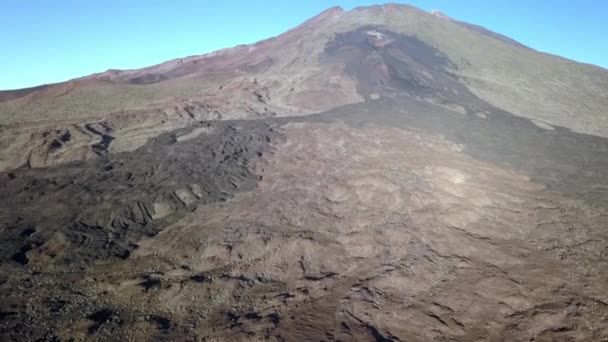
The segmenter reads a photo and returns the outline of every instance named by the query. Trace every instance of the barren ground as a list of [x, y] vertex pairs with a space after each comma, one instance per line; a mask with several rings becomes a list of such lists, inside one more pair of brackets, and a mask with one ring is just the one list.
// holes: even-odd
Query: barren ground
[[282, 35], [256, 44], [168, 62], [140, 70], [110, 71], [61, 84], [0, 93], [0, 339], [27, 341], [304, 341], [608, 341], [608, 127], [605, 123], [607, 72], [541, 54], [491, 32], [404, 6], [391, 4], [347, 11], [333, 8]]
[[[403, 111], [390, 114], [382, 107], [396, 104], [377, 101], [309, 117], [202, 124], [161, 136], [135, 151], [48, 169], [19, 170], [3, 174], [3, 226], [2, 326], [5, 338], [113, 339], [272, 340], [361, 340], [394, 341], [440, 339], [449, 340], [554, 339], [600, 340], [607, 337], [608, 309], [606, 294], [606, 212], [604, 191], [596, 186], [607, 163], [592, 149], [603, 150], [608, 141], [562, 130], [542, 130], [532, 123], [499, 111], [482, 118], [449, 111], [423, 101], [412, 100]], [[585, 168], [599, 173], [579, 172], [579, 157], [589, 161]], [[516, 133], [521, 137], [504, 144], [500, 139]], [[589, 154], [560, 153], [566, 147]], [[530, 144], [539, 139], [552, 144]], [[585, 186], [598, 191], [580, 191]]]

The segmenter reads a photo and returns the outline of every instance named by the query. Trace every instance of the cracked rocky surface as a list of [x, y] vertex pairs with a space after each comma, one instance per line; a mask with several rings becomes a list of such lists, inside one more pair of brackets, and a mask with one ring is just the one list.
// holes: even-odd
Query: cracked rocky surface
[[[597, 96], [575, 120], [565, 121], [575, 104], [565, 97], [554, 105], [555, 88], [538, 88], [547, 112], [526, 112], [523, 118], [489, 103], [511, 103], [510, 92], [478, 95], [466, 57], [483, 64], [440, 35], [431, 39], [397, 23], [460, 32], [457, 23], [397, 4], [350, 10], [332, 9], [281, 36], [252, 45], [177, 60], [141, 70], [112, 71], [58, 85], [0, 93], [2, 120], [0, 135], [0, 339], [38, 341], [383, 341], [608, 341], [608, 139], [601, 137], [607, 126], [591, 112], [606, 100]], [[585, 97], [602, 92], [601, 72], [578, 84]], [[494, 36], [486, 36], [458, 36], [474, 50]], [[537, 53], [507, 41], [513, 53]], [[515, 108], [531, 108], [530, 97]], [[546, 70], [571, 70], [564, 64]], [[520, 92], [505, 80], [504, 89]]]
[[[608, 302], [606, 295], [606, 209], [549, 189], [518, 170], [474, 159], [460, 146], [427, 131], [368, 123], [352, 124], [340, 119], [302, 119], [205, 125], [165, 136], [141, 149], [138, 165], [154, 165], [163, 154], [162, 162], [141, 175], [154, 176], [154, 169], [168, 168], [151, 193], [166, 193], [167, 197], [146, 195], [145, 187], [129, 195], [129, 177], [113, 186], [124, 185], [122, 210], [110, 215], [97, 206], [66, 216], [66, 222], [75, 222], [72, 230], [53, 231], [51, 216], [40, 215], [37, 222], [28, 221], [29, 215], [3, 233], [11, 235], [15, 250], [4, 249], [2, 326], [6, 337], [89, 340], [145, 339], [228, 340], [242, 341], [353, 340], [395, 341], [428, 340], [601, 340], [607, 338]], [[92, 169], [115, 165], [111, 172], [129, 169], [135, 182], [139, 173], [126, 166], [133, 155], [125, 154], [122, 166], [120, 154], [111, 162], [93, 164]], [[203, 171], [190, 169], [171, 154], [199, 154]], [[229, 190], [212, 190], [200, 175], [224, 180]], [[70, 177], [85, 177], [87, 164], [76, 164]], [[236, 175], [222, 166], [222, 161], [244, 165]], [[3, 185], [24, 180], [34, 171], [25, 171]], [[104, 234], [74, 239], [86, 230]], [[258, 184], [238, 186], [241, 176]], [[44, 184], [59, 182], [46, 171]], [[145, 151], [154, 148], [165, 152], [151, 154], [147, 163]], [[64, 202], [57, 191], [51, 193], [52, 202]], [[75, 202], [92, 191], [81, 191], [74, 196]], [[251, 148], [250, 141], [260, 141], [259, 148]], [[104, 193], [103, 182], [99, 182], [100, 196]], [[15, 205], [21, 206], [17, 190]]]

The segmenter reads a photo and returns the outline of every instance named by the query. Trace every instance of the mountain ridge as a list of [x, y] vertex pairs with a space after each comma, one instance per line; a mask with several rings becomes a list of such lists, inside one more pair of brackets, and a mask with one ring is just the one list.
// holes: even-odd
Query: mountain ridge
[[[110, 153], [133, 150], [150, 138], [168, 130], [187, 126], [191, 120], [259, 118], [274, 116], [306, 115], [321, 112], [344, 105], [362, 102], [371, 94], [362, 94], [356, 76], [348, 75], [344, 63], [326, 58], [325, 47], [336, 36], [364, 27], [374, 27], [400, 35], [414, 38], [435, 49], [451, 61], [449, 69], [441, 72], [463, 84], [475, 95], [491, 105], [532, 120], [542, 127], [562, 126], [586, 134], [608, 136], [608, 115], [604, 115], [608, 102], [608, 71], [543, 54], [455, 21], [445, 19], [408, 5], [388, 4], [350, 9], [331, 8], [282, 34], [250, 45], [241, 45], [205, 54], [176, 59], [141, 69], [108, 71], [53, 85], [12, 92], [0, 92], [0, 115], [5, 131], [0, 146], [7, 146], [0, 154], [0, 169], [15, 168], [25, 165], [50, 165], [94, 155], [84, 151], [87, 145], [95, 145], [97, 137], [88, 135], [84, 125], [104, 121], [115, 130], [116, 138], [109, 148]], [[46, 139], [69, 126], [85, 133], [51, 154], [46, 152], [53, 139]], [[457, 110], [463, 111], [459, 103], [445, 103]], [[398, 59], [409, 53], [403, 49]]]
[[209, 341], [401, 341], [608, 340], [608, 231], [608, 118], [602, 114], [608, 99], [608, 75], [579, 64], [548, 56], [475, 28], [404, 5], [388, 4], [345, 11], [334, 7], [283, 34], [260, 42], [129, 71], [114, 70], [53, 86], [6, 95], [0, 107], [0, 271], [0, 339], [49, 341], [184, 340]]
[[[0, 95], [5, 93], [35, 91], [36, 88], [52, 86], [82, 79], [93, 78], [112, 79], [112, 76], [118, 73], [125, 73], [141, 71], [145, 71], [167, 65], [182, 63], [192, 60], [214, 57], [232, 51], [237, 51], [242, 48], [246, 47], [250, 48], [273, 40], [299, 28], [307, 26], [315, 22], [321, 21], [328, 16], [349, 12], [340, 6], [335, 6], [327, 9], [301, 24], [285, 32], [274, 37], [268, 38], [249, 44], [240, 44], [232, 47], [228, 47], [202, 54], [198, 54], [182, 57], [177, 57], [161, 63], [130, 69], [110, 69], [102, 71], [60, 82], [44, 84], [24, 88], [0, 90]], [[427, 12], [417, 7], [401, 3], [386, 3], [381, 5], [361, 6], [355, 7], [349, 11], [365, 10], [372, 8], [404, 8], [434, 15], [438, 17], [461, 25], [468, 28], [485, 34], [493, 38], [509, 42], [520, 47], [532, 48], [503, 35], [492, 31], [484, 27], [463, 21], [455, 20], [439, 10], [435, 9]], [[536, 50], [533, 50], [547, 55], [561, 58], [567, 61], [591, 66], [606, 71], [607, 69], [595, 64], [572, 60], [562, 56]], [[0, 96], [0, 102], [16, 98], [12, 97], [6, 96]]]

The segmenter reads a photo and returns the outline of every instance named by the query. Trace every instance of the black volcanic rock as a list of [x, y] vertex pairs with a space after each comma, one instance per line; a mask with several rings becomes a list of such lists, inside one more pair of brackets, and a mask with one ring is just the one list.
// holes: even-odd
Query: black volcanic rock
[[345, 11], [334, 7], [280, 36], [256, 43], [180, 59], [137, 70], [113, 70], [60, 84], [0, 94], [0, 340], [178, 341], [399, 341], [608, 340], [608, 231], [608, 126], [601, 114], [608, 92], [607, 71], [544, 55], [488, 30], [404, 5], [388, 4]]

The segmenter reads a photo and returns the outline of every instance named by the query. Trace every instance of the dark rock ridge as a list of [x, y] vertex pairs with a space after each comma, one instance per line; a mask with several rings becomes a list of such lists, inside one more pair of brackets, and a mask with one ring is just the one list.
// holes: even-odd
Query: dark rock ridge
[[[4, 195], [1, 200], [1, 225], [0, 238], [4, 243], [0, 257], [5, 262], [15, 262], [36, 268], [36, 262], [30, 263], [33, 253], [45, 267], [51, 265], [73, 267], [95, 261], [108, 261], [127, 258], [136, 247], [140, 238], [153, 236], [166, 226], [180, 218], [192, 207], [228, 199], [236, 192], [250, 190], [255, 186], [256, 178], [248, 169], [248, 163], [266, 150], [270, 141], [279, 135], [264, 122], [219, 122], [201, 124], [158, 137], [134, 152], [112, 155], [96, 161], [74, 163], [50, 169], [18, 170], [0, 176], [0, 190]], [[100, 152], [106, 151], [111, 137], [88, 125], [90, 131], [103, 137], [98, 147]], [[188, 139], [188, 131], [202, 132]]]
[[378, 98], [382, 96], [408, 96], [435, 101], [441, 104], [457, 104], [470, 111], [480, 111], [485, 109], [489, 106], [473, 95], [458, 79], [456, 75], [451, 72], [456, 66], [441, 52], [415, 37], [402, 35], [378, 26], [365, 26], [352, 31], [336, 35], [334, 39], [327, 44], [325, 51], [328, 62], [345, 63], [347, 72], [357, 81], [360, 94], [364, 94], [367, 99]]

